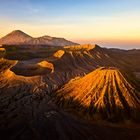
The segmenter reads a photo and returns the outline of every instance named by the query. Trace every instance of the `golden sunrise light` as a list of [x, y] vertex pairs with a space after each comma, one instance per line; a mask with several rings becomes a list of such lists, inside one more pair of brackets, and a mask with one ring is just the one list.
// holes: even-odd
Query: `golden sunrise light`
[[0, 140], [140, 140], [140, 0], [0, 0]]
[[[54, 19], [54, 22], [48, 24], [47, 21], [40, 23], [32, 21], [28, 22], [23, 22], [23, 23], [19, 21], [17, 22], [13, 20], [7, 19], [2, 21], [0, 27], [1, 31], [0, 35], [1, 37], [13, 30], [19, 29], [24, 31], [29, 34], [35, 37], [44, 36], [42, 35], [47, 35], [59, 37], [64, 37], [68, 39], [73, 41], [77, 41], [79, 43], [101, 43], [101, 45], [107, 44], [104, 46], [109, 47], [119, 47], [123, 46], [124, 50], [126, 46], [126, 50], [129, 45], [128, 49], [131, 45], [135, 45], [131, 47], [133, 48], [134, 47], [138, 48], [140, 44], [140, 16], [135, 12], [127, 12], [125, 13], [119, 13], [112, 16], [88, 16], [86, 17], [84, 16], [77, 19], [67, 18], [63, 17]], [[74, 20], [73, 24], [71, 21]]]

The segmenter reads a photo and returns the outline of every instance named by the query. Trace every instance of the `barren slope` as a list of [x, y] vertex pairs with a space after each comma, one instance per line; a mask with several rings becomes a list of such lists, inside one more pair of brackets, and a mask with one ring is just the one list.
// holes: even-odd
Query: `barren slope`
[[17, 45], [22, 44], [27, 41], [31, 39], [32, 39], [32, 37], [19, 30], [14, 30], [16, 31], [13, 31], [7, 35], [0, 39], [0, 44], [13, 45]]
[[114, 68], [108, 68], [110, 69], [103, 68], [99, 68], [83, 77], [76, 80], [72, 80], [56, 93], [56, 101], [58, 105], [66, 107], [74, 108], [81, 112], [85, 112], [86, 113], [95, 119], [108, 119], [113, 121], [120, 119], [120, 120], [125, 119], [139, 119], [140, 101], [140, 93], [137, 92], [127, 81], [118, 69]]
[[[107, 126], [102, 126], [95, 124], [90, 124], [65, 112], [61, 109], [56, 107], [52, 100], [51, 94], [47, 92], [48, 87], [53, 88], [53, 87], [49, 82], [53, 81], [53, 85], [57, 85], [55, 81], [63, 80], [65, 79], [58, 75], [52, 75], [55, 77], [49, 77], [45, 79], [40, 76], [29, 77], [19, 76], [15, 74], [9, 69], [18, 62], [1, 59], [0, 64], [1, 69], [0, 74], [0, 133], [0, 139], [16, 140], [31, 139], [38, 140], [42, 139], [55, 140], [64, 140], [68, 139], [73, 140], [77, 139], [84, 140], [99, 140], [110, 139], [114, 136], [114, 140], [138, 138], [139, 129], [122, 128], [118, 128]], [[41, 89], [47, 89], [45, 91]]]
[[[33, 139], [64, 140], [68, 139], [73, 140], [77, 139], [84, 140], [97, 140], [112, 139], [116, 140], [133, 139], [139, 139], [139, 128], [122, 128], [118, 126], [118, 128], [111, 127], [109, 126], [90, 124], [76, 117], [73, 117], [73, 114], [66, 113], [62, 108], [69, 108], [85, 116], [89, 116], [94, 119], [105, 119], [113, 121], [127, 119], [135, 119], [139, 118], [139, 93], [129, 83], [119, 70], [114, 68], [108, 69], [98, 69], [94, 71], [93, 70], [101, 66], [116, 66], [121, 67], [126, 61], [119, 60], [123, 64], [118, 63], [116, 59], [105, 50], [96, 45], [82, 45], [80, 46], [69, 46], [53, 51], [48, 57], [48, 49], [45, 54], [45, 58], [38, 57], [38, 49], [35, 53], [37, 60], [14, 61], [3, 59], [0, 60], [0, 139]], [[54, 92], [59, 89], [55, 101], [61, 108], [57, 108], [53, 100]], [[48, 69], [50, 72], [44, 72], [44, 69]], [[12, 67], [15, 67], [14, 73]], [[59, 88], [64, 85], [63, 89]], [[69, 84], [65, 84], [70, 80]]]
[[76, 43], [69, 41], [63, 38], [59, 38], [47, 36], [41, 36], [43, 37], [34, 38], [26, 42], [26, 44], [31, 45], [43, 45], [58, 46], [73, 45], [76, 45]]

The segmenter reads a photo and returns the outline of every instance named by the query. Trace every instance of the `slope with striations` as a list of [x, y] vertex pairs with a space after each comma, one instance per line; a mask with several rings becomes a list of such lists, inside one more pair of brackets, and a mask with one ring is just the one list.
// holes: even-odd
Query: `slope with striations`
[[83, 77], [76, 80], [72, 80], [67, 84], [59, 90], [57, 91], [56, 96], [56, 101], [59, 106], [77, 109], [78, 112], [82, 112], [86, 113], [91, 117], [95, 119], [105, 119], [114, 121], [118, 120], [129, 119], [135, 119], [135, 120], [139, 119], [140, 102], [139, 93], [129, 84], [125, 78], [118, 69], [114, 68], [99, 68]]

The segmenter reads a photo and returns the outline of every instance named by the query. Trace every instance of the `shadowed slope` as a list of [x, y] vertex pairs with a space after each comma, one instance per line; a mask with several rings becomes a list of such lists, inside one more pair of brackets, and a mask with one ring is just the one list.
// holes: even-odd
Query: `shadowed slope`
[[9, 93], [14, 96], [18, 96], [19, 92], [21, 96], [27, 92], [31, 93], [35, 93], [39, 94], [40, 93], [44, 93], [41, 87], [45, 87], [44, 88], [48, 85], [47, 84], [45, 85], [43, 81], [41, 76], [27, 77], [16, 75], [13, 71], [12, 73], [11, 69], [15, 64], [16, 66], [17, 61], [8, 60], [4, 59], [1, 59], [0, 62], [0, 91], [1, 97], [4, 97], [5, 99], [4, 101], [8, 100], [9, 96], [6, 95]]
[[0, 46], [0, 59], [4, 57], [6, 53], [6, 49], [5, 48], [1, 48]]
[[100, 117], [104, 119], [128, 119], [132, 118], [134, 119], [138, 119], [138, 110], [140, 109], [140, 105], [139, 94], [127, 81], [118, 69], [113, 68], [107, 69], [103, 68], [99, 68], [85, 76], [76, 80], [72, 80], [56, 93], [57, 103], [58, 105], [63, 106], [69, 107], [74, 106], [72, 107], [77, 108], [78, 111], [85, 112], [91, 116], [95, 119], [99, 119]]
[[[84, 140], [101, 140], [110, 139], [115, 136], [115, 140], [126, 139], [138, 138], [138, 129], [118, 128], [111, 127], [107, 126], [102, 126], [94, 124], [90, 124], [76, 117], [74, 117], [58, 108], [53, 104], [51, 96], [46, 92], [48, 91], [44, 92], [40, 89], [45, 88], [52, 87], [51, 83], [45, 86], [44, 85], [43, 80], [45, 80], [40, 77], [34, 76], [36, 77], [26, 77], [15, 75], [9, 68], [13, 66], [17, 62], [6, 60], [2, 60], [1, 64], [5, 64], [3, 70], [0, 74], [0, 133], [0, 139], [17, 140], [24, 140], [22, 139], [31, 140], [31, 139], [38, 140], [42, 139], [55, 140], [73, 140], [77, 139]], [[58, 77], [54, 76], [54, 78], [48, 78], [48, 81], [46, 80], [46, 84], [53, 79], [57, 81], [59, 76]], [[56, 84], [56, 82], [53, 83]]]
[[9, 99], [7, 101], [4, 97], [3, 100], [0, 96], [0, 139], [7, 140], [47, 140], [101, 140], [112, 139], [112, 137], [116, 140], [125, 140], [138, 139], [139, 137], [139, 128], [117, 128], [113, 127], [94, 124], [90, 124], [76, 117], [74, 117], [58, 108], [51, 102], [51, 98], [50, 97], [46, 95], [44, 96], [33, 94], [27, 92], [23, 94], [19, 93], [19, 95], [14, 96], [10, 93], [7, 93], [7, 96], [9, 96]]
[[[6, 96], [6, 93], [10, 93], [14, 95], [18, 95], [19, 93], [23, 94], [27, 92], [34, 94], [43, 94], [41, 93], [51, 94], [53, 90], [59, 89], [57, 88], [60, 86], [61, 86], [70, 80], [70, 79], [76, 77], [74, 76], [79, 76], [83, 74], [77, 73], [67, 72], [69, 73], [61, 72], [53, 72], [54, 70], [53, 64], [50, 63], [46, 61], [43, 61], [39, 64], [43, 65], [40, 67], [43, 68], [42, 66], [45, 66], [45, 70], [46, 69], [50, 70], [49, 74], [34, 76], [23, 76], [17, 75], [11, 70], [13, 66], [17, 64], [17, 61], [8, 60], [4, 59], [0, 59], [0, 92], [2, 97], [2, 95]], [[27, 73], [32, 72], [34, 72], [30, 70], [30, 72], [28, 69]], [[6, 98], [8, 98], [7, 96]]]
[[[139, 139], [139, 128], [117, 128], [106, 126], [101, 125], [97, 125], [86, 123], [78, 117], [74, 117], [59, 108], [57, 108], [53, 102], [52, 93], [55, 91], [71, 79], [78, 76], [82, 76], [100, 65], [102, 66], [107, 65], [114, 65], [114, 61], [112, 61], [108, 55], [104, 52], [102, 48], [98, 47], [88, 50], [80, 46], [80, 50], [72, 50], [66, 49], [64, 54], [59, 52], [57, 56], [53, 61], [49, 61], [49, 59], [41, 59], [32, 64], [38, 65], [38, 64], [45, 68], [49, 69], [54, 67], [54, 72], [46, 75], [25, 77], [26, 76], [20, 76], [11, 71], [10, 68], [18, 62], [1, 59], [0, 64], [0, 139], [13, 139], [17, 140], [30, 139], [41, 140], [39, 139], [58, 140], [73, 140], [77, 139], [84, 140], [99, 140], [112, 139], [116, 140], [127, 139]], [[118, 98], [113, 94], [110, 93], [118, 90], [117, 96], [121, 95], [119, 90], [123, 89], [121, 83], [125, 81], [125, 79], [118, 70], [114, 69], [98, 69], [97, 75], [93, 72], [82, 78], [78, 78], [82, 80], [72, 80], [69, 85], [70, 87], [67, 86], [67, 90], [68, 94], [73, 91], [77, 90], [75, 86], [76, 84], [78, 91], [82, 93], [83, 97], [79, 93], [73, 93], [74, 101], [72, 97], [69, 101], [70, 94], [65, 98], [58, 98], [57, 102], [60, 106], [67, 107], [71, 107], [80, 112], [87, 114], [96, 119], [97, 114], [102, 117], [114, 120], [118, 115], [121, 120], [123, 116], [123, 118], [132, 116], [137, 118], [137, 113], [135, 112], [139, 106], [138, 101], [139, 101], [137, 95], [135, 97], [136, 92], [130, 84], [126, 82], [126, 89], [133, 90], [127, 93], [131, 96], [129, 97], [125, 91], [121, 94], [127, 97], [126, 102], [123, 103], [123, 99]], [[113, 75], [115, 80], [116, 89], [109, 90], [108, 85], [105, 89], [110, 92], [107, 95], [102, 88], [100, 93], [98, 91], [101, 85], [105, 86], [105, 83], [110, 83], [108, 82], [97, 83], [95, 87], [95, 81], [102, 77], [103, 81], [108, 81], [109, 78], [111, 82]], [[94, 109], [90, 93], [94, 95], [94, 91], [98, 92], [96, 95], [99, 100], [94, 99], [94, 101], [99, 101]], [[127, 104], [136, 108], [133, 112]], [[111, 103], [113, 96], [115, 104], [111, 106]], [[123, 104], [121, 108], [117, 108], [117, 106], [122, 103]], [[21, 73], [24, 67], [23, 64], [20, 68]], [[28, 60], [26, 64], [30, 64], [30, 60]], [[112, 81], [109, 86], [111, 89], [112, 85]], [[64, 96], [67, 94], [63, 90]], [[112, 109], [115, 105], [116, 107], [114, 110]], [[115, 75], [120, 78], [116, 79]], [[93, 89], [97, 86], [97, 90]], [[118, 99], [119, 104], [115, 100]], [[88, 96], [86, 99], [84, 95]], [[118, 80], [121, 79], [119, 84]], [[118, 84], [121, 88], [118, 88]], [[108, 98], [110, 102], [108, 104]], [[33, 73], [33, 70], [30, 71]], [[74, 86], [70, 86], [74, 84]], [[79, 97], [75, 97], [78, 95]]]
[[81, 71], [85, 72], [86, 73], [90, 72], [94, 69], [95, 69], [100, 66], [115, 66], [115, 64], [112, 60], [104, 51], [104, 49], [103, 49], [97, 45], [77, 45], [75, 46], [65, 46], [64, 48], [65, 52], [61, 58], [55, 61], [54, 60], [54, 65], [56, 68], [56, 70], [63, 71], [63, 70], [68, 71], [68, 70], [72, 71], [76, 70], [80, 72]]

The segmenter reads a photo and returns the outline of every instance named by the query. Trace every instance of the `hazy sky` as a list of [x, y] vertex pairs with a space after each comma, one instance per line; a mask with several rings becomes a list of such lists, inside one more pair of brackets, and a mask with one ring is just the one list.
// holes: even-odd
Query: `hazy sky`
[[44, 35], [48, 35], [60, 37], [64, 37], [73, 41], [76, 41], [80, 43], [97, 43], [104, 46], [114, 47], [133, 48], [140, 48], [140, 0], [0, 0], [0, 37], [1, 37], [15, 29], [19, 29], [35, 37]]

